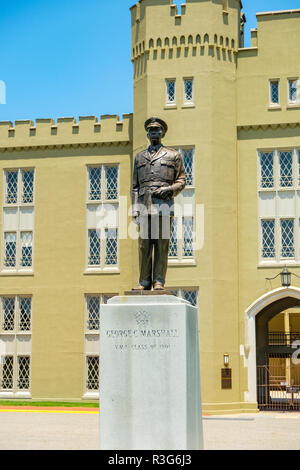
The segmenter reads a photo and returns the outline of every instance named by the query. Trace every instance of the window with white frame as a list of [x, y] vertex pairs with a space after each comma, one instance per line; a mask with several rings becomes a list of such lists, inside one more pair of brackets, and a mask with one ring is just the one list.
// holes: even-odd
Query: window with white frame
[[91, 396], [98, 397], [99, 387], [99, 351], [100, 309], [101, 304], [106, 304], [108, 300], [118, 294], [87, 294], [85, 297], [85, 387], [84, 394], [86, 397]]
[[3, 204], [7, 205], [34, 204], [34, 169], [12, 169], [10, 170], [5, 170], [4, 186], [5, 194], [4, 199], [5, 203]]
[[298, 79], [289, 79], [288, 82], [288, 103], [291, 105], [298, 104], [299, 100], [298, 99]]
[[2, 296], [0, 304], [0, 333], [7, 332], [17, 334], [22, 334], [25, 332], [31, 333], [32, 315], [32, 296]]
[[184, 91], [183, 101], [184, 105], [192, 105], [194, 101], [194, 92], [193, 88], [194, 86], [194, 82], [193, 78], [184, 78], [183, 81], [183, 93]]
[[298, 149], [278, 149], [270, 151], [262, 151], [258, 152], [259, 161], [258, 188], [259, 210], [259, 261], [264, 264], [277, 263], [300, 263], [300, 182], [299, 178], [300, 172], [300, 154]]
[[14, 169], [4, 171], [4, 193], [3, 216], [2, 271], [33, 271], [33, 239], [34, 217], [34, 169]]
[[166, 105], [176, 105], [176, 80], [174, 79], [166, 79], [165, 83], [166, 91]]
[[23, 396], [25, 397], [30, 396], [30, 370], [32, 335], [32, 296], [2, 296], [0, 299], [0, 349], [2, 352], [0, 372], [0, 396]]
[[185, 170], [186, 178], [186, 186], [180, 195], [176, 197], [175, 204], [175, 216], [172, 222], [170, 238], [169, 257], [169, 263], [187, 263], [194, 262], [194, 252], [193, 245], [194, 241], [195, 209], [195, 192], [194, 159], [194, 148], [180, 148], [179, 150], [181, 153]]
[[187, 287], [183, 287], [185, 288], [168, 288], [168, 292], [169, 290], [173, 296], [174, 295], [185, 300], [189, 302], [194, 306], [198, 306], [198, 288], [193, 287], [189, 288]]
[[119, 165], [103, 165], [99, 166], [88, 166], [87, 222], [87, 270], [114, 270], [118, 268], [119, 246], [118, 236], [119, 214]]
[[269, 80], [269, 102], [271, 107], [274, 106], [279, 106], [280, 104], [280, 92], [279, 83], [280, 83], [279, 79]]
[[2, 367], [0, 389], [0, 396], [8, 393], [11, 395], [19, 392], [19, 397], [21, 392], [29, 392], [30, 388], [30, 356], [18, 355], [4, 355], [2, 358]]
[[90, 392], [98, 393], [99, 391], [99, 356], [95, 355], [90, 355], [86, 356], [86, 389]]

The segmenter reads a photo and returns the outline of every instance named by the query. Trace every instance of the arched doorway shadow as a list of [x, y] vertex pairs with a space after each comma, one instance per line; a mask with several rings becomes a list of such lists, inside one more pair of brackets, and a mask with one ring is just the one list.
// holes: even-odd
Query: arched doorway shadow
[[296, 306], [300, 306], [300, 288], [290, 287], [288, 288], [279, 288], [265, 294], [256, 300], [245, 312], [245, 358], [248, 369], [248, 391], [245, 395], [245, 401], [250, 402], [257, 402], [257, 366], [266, 366], [266, 356], [268, 353], [268, 322], [282, 311]]
[[296, 306], [300, 307], [300, 299], [293, 297], [285, 297], [268, 305], [260, 311], [256, 317], [256, 366], [262, 366], [267, 365], [266, 359], [270, 350], [268, 339], [268, 325], [269, 321], [281, 312], [289, 308], [296, 307]]
[[256, 355], [257, 377], [257, 397], [258, 407], [263, 410], [271, 409], [274, 410], [291, 410], [299, 408], [299, 400], [295, 401], [294, 396], [298, 397], [298, 393], [294, 394], [290, 394], [291, 390], [298, 391], [299, 387], [291, 387], [292, 383], [289, 371], [291, 371], [291, 359], [294, 351], [288, 335], [287, 337], [283, 330], [283, 337], [274, 343], [271, 339], [269, 328], [269, 322], [276, 316], [282, 312], [295, 307], [300, 307], [300, 300], [294, 297], [284, 297], [263, 308], [256, 317]]

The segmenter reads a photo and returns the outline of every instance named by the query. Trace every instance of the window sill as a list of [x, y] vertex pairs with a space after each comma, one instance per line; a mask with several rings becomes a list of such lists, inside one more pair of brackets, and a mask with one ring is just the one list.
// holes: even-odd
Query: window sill
[[294, 103], [296, 104], [288, 104], [286, 108], [287, 110], [290, 109], [300, 109], [300, 104], [298, 103]]
[[165, 105], [164, 110], [175, 109], [177, 109], [177, 105], [176, 104], [172, 105], [171, 104], [169, 105]]
[[268, 108], [269, 111], [281, 111], [282, 109], [280, 105], [277, 105], [273, 104], [275, 105], [270, 105]]
[[32, 271], [6, 271], [4, 270], [0, 272], [0, 276], [4, 277], [9, 276], [34, 276], [34, 272]]
[[102, 206], [100, 205], [116, 204], [116, 205], [120, 203], [119, 199], [112, 199], [108, 200], [104, 199], [102, 200], [88, 200], [86, 201], [86, 205], [97, 205]]
[[83, 395], [83, 399], [99, 399], [99, 392], [88, 392]]
[[91, 269], [87, 268], [83, 273], [83, 275], [87, 275], [110, 274], [120, 274], [120, 272], [119, 268], [111, 268], [95, 269]]
[[0, 399], [3, 398], [13, 398], [15, 397], [15, 393], [11, 392], [6, 392], [2, 391], [1, 393], [0, 391]]
[[182, 109], [191, 108], [192, 108], [192, 109], [196, 107], [194, 103], [189, 104], [187, 103], [182, 105]]
[[196, 262], [195, 259], [187, 260], [170, 260], [169, 258], [168, 262], [168, 266], [170, 267], [175, 266], [173, 267], [188, 266], [196, 266]]
[[257, 267], [260, 269], [268, 268], [272, 269], [276, 268], [280, 269], [285, 266], [294, 267], [300, 267], [300, 261], [294, 261], [282, 260], [284, 261], [276, 262], [272, 261], [268, 262], [260, 262]]
[[259, 192], [274, 192], [282, 190], [280, 189], [275, 189], [275, 187], [270, 188], [272, 187], [268, 188], [261, 188], [260, 187]]
[[23, 336], [30, 337], [32, 336], [32, 332], [30, 331], [16, 331], [12, 330], [12, 331], [5, 330], [1, 331], [0, 329], [0, 336], [19, 336], [17, 337]]
[[5, 398], [10, 398], [20, 399], [18, 398], [27, 399], [31, 399], [31, 393], [29, 392], [7, 392], [4, 391], [0, 392], [0, 399]]
[[29, 392], [16, 392], [15, 394], [15, 398], [29, 398], [27, 399], [31, 398], [31, 393]]
[[25, 208], [33, 208], [35, 207], [33, 202], [29, 202], [31, 203], [14, 203], [8, 204], [10, 203], [4, 203], [3, 206], [4, 210], [6, 208], [20, 208], [18, 207]]

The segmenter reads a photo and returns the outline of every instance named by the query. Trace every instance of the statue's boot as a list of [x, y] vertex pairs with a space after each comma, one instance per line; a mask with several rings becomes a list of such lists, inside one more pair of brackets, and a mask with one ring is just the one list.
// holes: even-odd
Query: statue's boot
[[163, 290], [164, 292], [165, 288], [164, 285], [160, 282], [158, 282], [158, 281], [154, 283], [154, 290]]
[[139, 285], [131, 290], [135, 291], [139, 291], [150, 290], [150, 288], [147, 288], [141, 285]]

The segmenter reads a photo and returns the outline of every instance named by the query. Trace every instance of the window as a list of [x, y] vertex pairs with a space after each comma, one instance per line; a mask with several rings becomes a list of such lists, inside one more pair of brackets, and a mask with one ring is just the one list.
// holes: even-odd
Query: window
[[88, 167], [88, 201], [97, 201], [101, 202], [110, 201], [114, 201], [118, 200], [119, 194], [119, 167], [115, 165], [113, 166], [105, 165], [101, 165], [103, 166]]
[[274, 183], [274, 165], [273, 152], [265, 152], [260, 154], [261, 177], [261, 188], [272, 188]]
[[169, 288], [168, 289], [172, 294], [189, 302], [194, 306], [198, 306], [198, 288]]
[[0, 389], [3, 395], [6, 392], [16, 393], [19, 392], [28, 392], [30, 388], [30, 356], [22, 356], [18, 355], [17, 357], [10, 355], [5, 355], [2, 360], [2, 376], [1, 378]]
[[86, 297], [87, 307], [87, 322], [86, 329], [90, 332], [99, 331], [100, 323], [100, 301], [102, 300], [100, 295], [91, 296], [93, 295]]
[[98, 392], [99, 390], [99, 356], [87, 356], [86, 358], [87, 364], [86, 362], [87, 374], [87, 380], [86, 387], [88, 391], [93, 392]]
[[[31, 296], [2, 296], [0, 299], [0, 350], [4, 352], [2, 359], [2, 370], [0, 369], [0, 396], [7, 396], [30, 397], [30, 370], [32, 335], [31, 336], [32, 322], [32, 300]], [[7, 349], [11, 352], [6, 353]]]
[[298, 79], [289, 79], [288, 82], [288, 100], [289, 104], [298, 104]]
[[300, 263], [300, 183], [299, 179], [300, 171], [300, 154], [298, 149], [284, 149], [278, 150], [259, 152], [258, 198], [259, 200], [259, 234], [260, 246], [259, 258], [261, 263]]
[[89, 294], [85, 296], [85, 373], [85, 383], [84, 396], [97, 398], [99, 395], [99, 348], [100, 312], [100, 308], [101, 304], [106, 304], [108, 300], [118, 294]]
[[34, 170], [30, 169], [17, 169], [15, 170], [5, 170], [4, 177], [4, 194], [3, 217], [3, 232], [2, 255], [2, 271], [15, 271], [17, 272], [32, 271], [33, 267], [33, 238], [34, 216]]
[[184, 105], [192, 105], [194, 100], [193, 95], [193, 80], [192, 78], [188, 78], [183, 80], [184, 98], [183, 103], [184, 101]]
[[174, 79], [167, 79], [166, 82], [166, 105], [176, 105], [176, 80]]
[[175, 216], [172, 223], [171, 229], [169, 253], [169, 264], [180, 263], [194, 263], [194, 251], [193, 247], [194, 241], [194, 221], [195, 223], [194, 210], [195, 179], [194, 172], [194, 148], [180, 148], [186, 175], [186, 186], [180, 195], [176, 197], [175, 203]]
[[19, 204], [33, 204], [34, 200], [34, 169], [15, 169], [13, 170], [5, 170], [5, 196], [4, 200], [6, 205]]
[[118, 269], [119, 243], [118, 237], [119, 188], [119, 165], [102, 165], [88, 167], [87, 222], [88, 243], [87, 244], [87, 271], [96, 270], [103, 270], [108, 271]]
[[275, 258], [275, 221], [274, 219], [266, 220], [263, 219], [261, 222], [262, 230], [262, 257], [266, 259], [271, 258]]
[[190, 188], [194, 187], [194, 148], [181, 148], [183, 149], [179, 149], [181, 153], [185, 170], [186, 178], [186, 187]]
[[31, 320], [32, 300], [31, 296], [2, 296], [1, 299], [0, 332], [22, 333], [31, 331]]
[[284, 187], [288, 188], [293, 186], [293, 154], [290, 150], [286, 152], [279, 152], [279, 156], [280, 176], [280, 187], [284, 188]]
[[91, 266], [100, 266], [101, 262], [101, 258], [100, 253], [101, 246], [100, 235], [98, 235], [97, 230], [89, 230], [89, 254], [88, 265]]
[[280, 229], [281, 237], [281, 257], [284, 258], [294, 258], [294, 219], [281, 219], [280, 221], [280, 225], [281, 231]]
[[28, 356], [18, 356], [18, 368], [17, 375], [18, 379], [17, 388], [20, 390], [28, 390], [30, 386], [30, 357]]
[[269, 81], [270, 91], [270, 106], [279, 106], [280, 102], [279, 93], [279, 80], [271, 80]]

